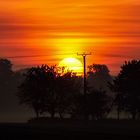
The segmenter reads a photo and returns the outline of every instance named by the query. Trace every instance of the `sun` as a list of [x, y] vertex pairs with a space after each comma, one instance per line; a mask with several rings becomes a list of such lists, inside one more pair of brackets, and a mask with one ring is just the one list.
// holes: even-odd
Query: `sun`
[[82, 75], [83, 71], [83, 65], [80, 60], [79, 60], [75, 58], [64, 58], [64, 59], [60, 61], [58, 67], [61, 67], [59, 68], [64, 67], [65, 69], [65, 71], [71, 71], [75, 73], [80, 76]]

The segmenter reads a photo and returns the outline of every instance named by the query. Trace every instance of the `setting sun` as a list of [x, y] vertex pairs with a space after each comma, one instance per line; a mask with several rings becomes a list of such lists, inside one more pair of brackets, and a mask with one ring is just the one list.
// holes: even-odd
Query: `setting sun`
[[82, 75], [83, 70], [83, 66], [80, 60], [79, 60], [75, 58], [63, 58], [65, 59], [61, 60], [58, 66], [59, 67], [64, 67], [65, 69], [65, 71], [72, 71], [73, 72], [78, 74], [76, 75]]

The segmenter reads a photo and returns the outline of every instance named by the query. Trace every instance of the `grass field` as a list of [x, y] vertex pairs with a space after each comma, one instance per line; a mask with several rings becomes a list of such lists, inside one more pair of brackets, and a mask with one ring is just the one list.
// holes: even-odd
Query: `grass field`
[[114, 120], [98, 121], [89, 121], [85, 122], [79, 121], [53, 121], [49, 120], [48, 122], [26, 123], [1, 123], [0, 126], [0, 140], [9, 140], [13, 139], [18, 140], [37, 140], [58, 139], [66, 139], [64, 140], [71, 139], [91, 139], [91, 138], [96, 140], [99, 139], [110, 139], [112, 140], [123, 139], [140, 140], [140, 122], [138, 121], [123, 121], [125, 120], [119, 121]]

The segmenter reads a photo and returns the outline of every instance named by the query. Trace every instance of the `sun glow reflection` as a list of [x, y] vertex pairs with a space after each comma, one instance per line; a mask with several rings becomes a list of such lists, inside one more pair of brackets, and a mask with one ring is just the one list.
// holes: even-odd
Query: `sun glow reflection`
[[86, 47], [88, 45], [89, 41], [89, 39], [77, 37], [78, 38], [74, 37], [76, 38], [69, 37], [63, 38], [64, 37], [60, 38], [56, 38], [50, 39], [49, 43], [50, 41], [49, 45], [60, 50], [60, 51], [67, 52], [71, 52], [80, 50], [82, 48]]

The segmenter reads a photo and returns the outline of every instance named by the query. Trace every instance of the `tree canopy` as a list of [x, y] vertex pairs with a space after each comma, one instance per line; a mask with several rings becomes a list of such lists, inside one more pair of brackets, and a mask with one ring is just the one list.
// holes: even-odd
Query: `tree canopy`
[[108, 82], [112, 83], [112, 78], [109, 72], [109, 70], [107, 66], [103, 64], [94, 64], [92, 65], [91, 65], [87, 68], [89, 68], [87, 76], [87, 80], [89, 89], [98, 90], [102, 89], [106, 91], [108, 95], [109, 94], [111, 97], [112, 95], [110, 89], [108, 87]]
[[55, 66], [50, 67], [46, 65], [42, 65], [41, 67], [34, 67], [28, 70], [26, 74], [25, 75], [25, 79], [21, 85], [19, 87], [19, 91], [17, 94], [20, 100], [20, 103], [25, 104], [33, 108], [38, 118], [39, 114], [46, 113], [50, 113], [52, 118], [53, 118], [56, 112], [62, 117], [63, 116], [62, 114], [69, 110], [70, 112], [70, 109], [72, 102], [68, 102], [72, 99], [73, 93], [77, 92], [76, 91], [76, 88], [74, 87], [75, 83], [75, 80], [71, 72], [68, 72], [62, 75], [58, 73]]
[[140, 81], [140, 59], [139, 61], [135, 60], [130, 60], [132, 61], [127, 61], [121, 66], [121, 70], [117, 77], [115, 78], [114, 83], [111, 87], [115, 92], [117, 92], [116, 98], [115, 102], [116, 102], [120, 109], [130, 113], [131, 114], [133, 119], [135, 119], [137, 114], [140, 112], [140, 87], [139, 89]]
[[25, 75], [25, 79], [21, 85], [19, 86], [19, 90], [17, 94], [18, 98], [19, 97], [21, 105], [22, 104], [26, 104], [31, 107], [33, 108], [36, 113], [37, 117], [38, 117], [42, 110], [42, 107], [45, 102], [46, 93], [48, 92], [47, 86], [46, 86], [48, 82], [47, 76], [49, 76], [46, 73], [46, 66], [42, 65], [41, 67], [34, 67], [28, 70], [26, 74]]

